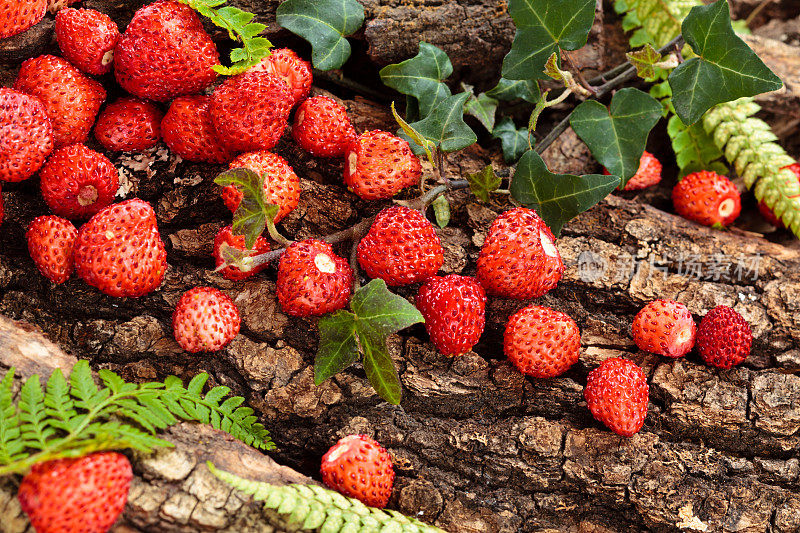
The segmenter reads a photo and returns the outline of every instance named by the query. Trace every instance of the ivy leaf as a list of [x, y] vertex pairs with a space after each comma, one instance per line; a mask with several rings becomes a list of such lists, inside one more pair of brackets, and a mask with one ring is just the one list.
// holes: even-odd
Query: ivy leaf
[[525, 128], [517, 129], [513, 121], [510, 117], [506, 117], [495, 127], [492, 133], [493, 137], [500, 140], [505, 160], [508, 164], [517, 161], [526, 150], [530, 149], [529, 140], [529, 131]]
[[389, 291], [384, 280], [380, 279], [374, 279], [354, 293], [349, 306], [361, 322], [368, 322], [373, 329], [379, 334], [386, 337], [419, 322], [424, 322], [422, 315], [416, 308], [404, 298]]
[[538, 83], [534, 80], [510, 80], [505, 78], [501, 78], [497, 86], [486, 92], [486, 95], [498, 100], [509, 101], [517, 99], [522, 99], [531, 103], [538, 101], [540, 94], [540, 89]]
[[319, 322], [319, 346], [315, 362], [315, 384], [319, 385], [327, 379], [348, 367], [358, 360], [359, 353], [356, 334], [356, 318], [354, 314], [344, 310], [340, 310], [328, 316], [323, 317]]
[[441, 82], [451, 75], [453, 70], [452, 65], [446, 53], [437, 47], [425, 42], [420, 42], [418, 55], [396, 64], [386, 65], [379, 73], [383, 83], [403, 94], [412, 96], [418, 100], [420, 117], [427, 117], [436, 106], [451, 95], [450, 88]]
[[254, 247], [256, 239], [261, 235], [269, 222], [271, 224], [278, 211], [277, 206], [266, 203], [263, 187], [263, 177], [258, 173], [246, 168], [237, 168], [223, 172], [216, 177], [214, 182], [223, 187], [233, 185], [243, 192], [243, 197], [234, 215], [232, 228], [233, 234], [245, 236], [246, 246], [249, 250]]
[[626, 53], [627, 58], [636, 69], [638, 76], [646, 80], [653, 80], [656, 76], [656, 69], [655, 64], [661, 61], [662, 56], [651, 44], [647, 43], [641, 50]]
[[673, 115], [668, 122], [667, 132], [671, 139], [672, 147], [675, 153], [681, 177], [698, 170], [708, 170], [727, 175], [728, 169], [725, 164], [718, 160], [723, 156], [722, 151], [718, 148], [713, 139], [705, 130], [700, 122], [687, 127], [677, 116]]
[[364, 351], [363, 366], [368, 380], [380, 397], [391, 404], [398, 405], [402, 396], [400, 380], [394, 364], [388, 352], [385, 339], [371, 331], [363, 323], [359, 323], [359, 335]]
[[552, 53], [557, 53], [559, 48], [566, 50], [577, 50], [585, 45], [594, 19], [596, 2], [592, 0], [538, 0], [534, 3], [530, 0], [510, 0], [508, 10], [517, 28], [510, 52], [504, 58], [502, 70], [503, 77], [517, 80], [545, 79], [543, 71], [546, 60]]
[[444, 228], [449, 224], [451, 216], [450, 205], [448, 201], [444, 195], [443, 195], [436, 198], [431, 205], [432, 206], [437, 224], [440, 228]]
[[482, 93], [478, 96], [470, 95], [465, 107], [466, 113], [477, 118], [480, 123], [486, 128], [489, 133], [493, 131], [495, 123], [495, 116], [498, 105], [498, 101], [495, 99], [486, 95], [486, 93]]
[[362, 26], [364, 19], [364, 7], [355, 0], [287, 0], [278, 6], [276, 13], [276, 19], [279, 25], [307, 40], [312, 45], [312, 61], [315, 67], [321, 70], [330, 70], [340, 68], [350, 56], [351, 47], [345, 37], [354, 33]]
[[423, 137], [398, 114], [395, 108], [394, 101], [391, 105], [391, 110], [396, 122], [400, 125], [402, 131], [407, 137], [413, 141], [412, 148], [421, 147], [424, 151], [432, 165], [435, 165], [432, 150], [436, 148], [432, 143]]
[[608, 169], [611, 173], [622, 177], [622, 186], [638, 170], [640, 158], [644, 150], [649, 132], [662, 116], [662, 106], [658, 101], [642, 91], [632, 88], [625, 88], [614, 93], [609, 109], [595, 100], [584, 101], [573, 112], [570, 121], [572, 127], [576, 134], [587, 144], [596, 160]]
[[492, 165], [488, 164], [485, 168], [478, 172], [466, 175], [472, 193], [479, 199], [488, 204], [490, 200], [489, 194], [499, 188], [502, 180], [496, 176]]
[[697, 56], [685, 61], [670, 74], [668, 79], [673, 93], [673, 104], [677, 114], [685, 124], [692, 124], [699, 120], [706, 111], [717, 104], [781, 88], [782, 82], [735, 33], [732, 28], [727, 0], [719, 0], [711, 5], [694, 7], [682, 23], [682, 34]]
[[463, 117], [465, 101], [469, 98], [469, 93], [464, 92], [447, 98], [438, 104], [427, 117], [420, 121], [411, 124], [410, 126], [426, 139], [434, 143], [437, 148], [446, 152], [458, 151], [477, 142], [477, 137], [473, 130], [464, 122]]
[[609, 194], [619, 185], [620, 179], [614, 175], [558, 175], [549, 171], [541, 157], [534, 150], [529, 150], [523, 155], [518, 164], [510, 188], [512, 196], [522, 204], [536, 210], [557, 237], [564, 224], [575, 216], [595, 205]]

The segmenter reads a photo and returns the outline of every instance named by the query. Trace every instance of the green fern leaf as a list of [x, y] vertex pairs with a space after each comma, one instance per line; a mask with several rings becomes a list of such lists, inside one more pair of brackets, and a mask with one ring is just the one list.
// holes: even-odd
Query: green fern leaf
[[46, 445], [48, 439], [55, 433], [55, 429], [49, 427], [46, 421], [46, 414], [44, 400], [44, 395], [38, 375], [34, 375], [24, 383], [21, 389], [18, 407], [21, 421], [21, 434], [26, 446], [42, 450]]
[[24, 441], [20, 438], [19, 417], [16, 407], [13, 402], [13, 393], [12, 389], [15, 370], [12, 367], [4, 376], [2, 381], [0, 381], [0, 464], [9, 464], [24, 448]]

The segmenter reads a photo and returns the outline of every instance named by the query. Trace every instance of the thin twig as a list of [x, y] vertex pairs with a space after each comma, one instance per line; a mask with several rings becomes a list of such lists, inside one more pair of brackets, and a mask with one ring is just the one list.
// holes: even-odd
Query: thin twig
[[550, 131], [546, 137], [536, 145], [535, 152], [541, 155], [568, 127], [570, 118], [572, 113], [570, 113]]
[[389, 91], [377, 91], [368, 86], [340, 75], [333, 74], [329, 72], [312, 69], [314, 80], [324, 80], [352, 91], [369, 97], [374, 100], [379, 101], [388, 102], [393, 99]]
[[565, 50], [561, 50], [563, 56], [568, 64], [570, 69], [574, 72], [578, 79], [578, 80], [583, 87], [592, 94], [595, 94], [595, 89], [585, 78], [582, 72], [575, 64], [572, 60], [570, 54]]
[[763, 0], [748, 16], [745, 21], [745, 24], [749, 27], [755, 18], [767, 5], [774, 0]]

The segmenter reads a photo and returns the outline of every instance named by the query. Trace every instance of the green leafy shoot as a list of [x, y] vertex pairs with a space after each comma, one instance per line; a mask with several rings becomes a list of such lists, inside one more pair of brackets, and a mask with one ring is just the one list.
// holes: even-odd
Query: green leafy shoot
[[208, 461], [207, 466], [216, 477], [240, 491], [253, 497], [254, 501], [263, 501], [266, 508], [283, 515], [291, 526], [307, 531], [340, 532], [359, 532], [376, 531], [399, 533], [444, 533], [443, 530], [402, 514], [396, 511], [369, 507], [357, 500], [320, 486], [299, 484], [279, 485], [245, 479], [217, 468]]
[[658, 64], [662, 61], [662, 56], [651, 44], [647, 43], [641, 50], [626, 53], [627, 58], [636, 69], [638, 76], [648, 81], [654, 81], [657, 77], [657, 73], [656, 69]]
[[598, 203], [614, 190], [620, 182], [619, 176], [611, 175], [588, 175], [580, 176], [555, 174], [549, 171], [541, 157], [534, 150], [529, 150], [523, 155], [518, 164], [510, 188], [511, 195], [520, 203], [530, 208], [535, 209], [556, 236], [558, 236], [564, 224], [577, 215]]
[[538, 83], [534, 80], [510, 80], [505, 78], [501, 78], [497, 86], [486, 92], [487, 96], [494, 98], [498, 100], [509, 101], [517, 99], [522, 99], [531, 103], [535, 103], [539, 100], [540, 90]]
[[351, 54], [351, 46], [345, 37], [354, 33], [360, 29], [364, 20], [364, 7], [355, 0], [287, 0], [278, 6], [276, 13], [276, 19], [279, 25], [308, 41], [312, 47], [312, 62], [316, 68], [327, 71], [342, 67]]
[[479, 199], [485, 203], [489, 203], [490, 199], [489, 195], [500, 187], [501, 183], [501, 179], [495, 175], [493, 166], [489, 163], [485, 168], [478, 172], [466, 175], [472, 193]]
[[418, 103], [419, 117], [426, 118], [436, 106], [451, 95], [450, 89], [443, 81], [453, 73], [452, 65], [446, 53], [437, 47], [425, 42], [420, 42], [418, 54], [414, 57], [395, 64], [388, 65], [379, 71], [380, 76], [383, 83], [401, 93], [415, 98]]
[[363, 366], [368, 379], [378, 394], [389, 403], [399, 404], [401, 397], [401, 387], [399, 377], [388, 351], [386, 340], [388, 336], [424, 320], [419, 311], [405, 299], [389, 291], [383, 279], [375, 279], [356, 291], [350, 302], [350, 311], [340, 310], [319, 320], [320, 339], [315, 364], [315, 384], [319, 384], [356, 362], [359, 358], [359, 344], [363, 353]]
[[450, 205], [446, 197], [443, 195], [438, 197], [432, 202], [431, 206], [433, 209], [436, 222], [440, 228], [446, 228], [450, 221], [451, 215]]
[[278, 213], [279, 209], [277, 205], [267, 203], [264, 191], [264, 177], [255, 171], [245, 168], [236, 168], [220, 173], [213, 182], [223, 187], [234, 186], [244, 194], [233, 217], [232, 233], [236, 235], [244, 235], [247, 249], [253, 249], [256, 240], [267, 228], [271, 237], [276, 241], [284, 245], [290, 242], [275, 229], [274, 220]]
[[[427, 117], [409, 125], [421, 136], [429, 141], [439, 150], [446, 152], [452, 152], [460, 150], [477, 142], [477, 137], [473, 130], [463, 120], [465, 102], [470, 97], [469, 93], [463, 92], [445, 99], [436, 106]], [[418, 143], [414, 142], [411, 146], [413, 150], [415, 146], [419, 147]]]
[[231, 66], [227, 67], [220, 65], [212, 67], [217, 73], [225, 75], [233, 75], [241, 73], [257, 64], [265, 57], [269, 55], [272, 45], [268, 39], [259, 36], [267, 27], [263, 24], [251, 22], [255, 15], [232, 6], [218, 7], [224, 4], [226, 0], [179, 0], [209, 19], [217, 26], [228, 31], [230, 38], [241, 43], [241, 47], [233, 49], [230, 54]]
[[528, 128], [516, 128], [516, 127], [511, 117], [505, 117], [494, 129], [492, 133], [493, 137], [500, 140], [504, 158], [507, 163], [512, 163], [517, 161], [527, 150], [531, 148]]
[[75, 457], [98, 451], [130, 448], [150, 453], [154, 447], [170, 447], [171, 443], [156, 436], [157, 432], [182, 420], [202, 422], [228, 433], [249, 445], [266, 450], [274, 448], [268, 432], [257, 420], [251, 408], [242, 406], [243, 398], [235, 396], [222, 401], [231, 391], [228, 387], [220, 386], [212, 388], [203, 396], [202, 391], [209, 376], [205, 373], [195, 376], [186, 388], [176, 376], [169, 376], [165, 381], [140, 384], [129, 383], [113, 372], [103, 369], [98, 374], [102, 386], [97, 386], [87, 361], [81, 360], [73, 368], [68, 381], [58, 368], [50, 375], [44, 391], [38, 375], [32, 376], [22, 384], [17, 405], [13, 403], [12, 393], [14, 369], [9, 370], [0, 383], [0, 475], [27, 472], [33, 464], [58, 458]]
[[397, 112], [395, 108], [394, 102], [392, 102], [390, 107], [395, 120], [400, 126], [402, 131], [413, 141], [412, 148], [416, 145], [418, 147], [422, 147], [430, 163], [436, 168], [436, 164], [433, 152], [436, 148], [433, 142], [426, 139], [403, 119]]

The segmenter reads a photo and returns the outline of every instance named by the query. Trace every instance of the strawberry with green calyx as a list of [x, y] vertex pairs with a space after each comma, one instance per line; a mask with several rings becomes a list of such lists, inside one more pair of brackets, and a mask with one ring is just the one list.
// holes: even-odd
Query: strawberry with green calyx
[[170, 106], [161, 123], [161, 134], [164, 141], [172, 152], [189, 161], [213, 163], [228, 163], [236, 154], [227, 148], [218, 138], [210, 114], [211, 96], [199, 95], [177, 97]]
[[637, 433], [642, 427], [647, 414], [649, 395], [649, 387], [644, 373], [640, 367], [633, 362], [620, 358], [612, 358], [604, 361], [600, 366], [589, 373], [584, 391], [584, 396], [588, 407], [595, 419], [601, 422], [617, 434], [628, 437]]
[[0, 0], [0, 39], [5, 39], [23, 33], [43, 19], [46, 12], [48, 0]]
[[174, 336], [179, 345], [185, 350], [191, 353], [219, 351], [229, 344], [239, 334], [240, 324], [240, 315], [237, 307], [228, 296], [217, 289], [210, 287], [196, 287], [183, 294], [177, 303], [172, 318]]
[[61, 284], [68, 280], [74, 269], [73, 251], [78, 232], [74, 225], [68, 220], [55, 216], [41, 216], [34, 219], [30, 224], [26, 233], [27, 244], [30, 256], [42, 274], [56, 284]]
[[160, 139], [161, 122], [164, 116], [160, 109], [151, 102], [134, 97], [123, 97], [108, 105], [101, 113], [97, 120], [94, 131], [95, 138], [109, 151], [135, 152], [143, 151], [155, 147]]
[[326, 96], [315, 96], [302, 103], [296, 111], [292, 131], [293, 139], [305, 150], [316, 157], [339, 157], [343, 156], [348, 146], [356, 137], [356, 133], [343, 106]]
[[[0, 181], [17, 182], [27, 179], [40, 169], [53, 149], [53, 128], [42, 103], [38, 98], [10, 88], [0, 87]], [[24, 142], [14, 142], [15, 138]]]
[[671, 300], [661, 299], [650, 302], [637, 313], [632, 324], [632, 334], [634, 342], [642, 350], [661, 355], [675, 358], [682, 357], [691, 350], [695, 343], [696, 325], [687, 307], [683, 304]]
[[345, 495], [359, 500], [366, 505], [381, 508], [385, 507], [391, 495], [395, 475], [390, 455], [377, 441], [365, 435], [351, 435], [341, 439], [323, 456], [321, 466], [321, 475], [324, 483], [329, 487]]
[[685, 176], [674, 188], [672, 192], [673, 204], [677, 213], [685, 218], [707, 226], [722, 227], [729, 225], [739, 216], [741, 209], [741, 202], [739, 193], [734, 184], [726, 177], [711, 171], [700, 171]]
[[484, 330], [486, 296], [482, 287], [475, 278], [453, 274], [443, 277], [434, 276], [430, 278], [420, 287], [416, 300], [416, 305], [424, 318], [426, 327], [433, 343], [441, 354], [452, 356], [462, 355], [471, 349], [479, 340]]
[[368, 200], [389, 199], [403, 189], [418, 184], [422, 172], [420, 161], [410, 148], [408, 142], [385, 131], [373, 130], [361, 135], [351, 142], [345, 153], [344, 180], [349, 189], [363, 199]]
[[225, 246], [230, 247], [238, 251], [245, 252], [249, 252], [240, 261], [240, 263], [247, 263], [247, 259], [253, 255], [263, 254], [270, 250], [270, 245], [264, 237], [258, 236], [255, 245], [252, 250], [247, 250], [245, 242], [245, 237], [242, 235], [234, 235], [232, 231], [232, 225], [221, 228], [215, 237], [214, 242], [214, 256], [217, 269], [225, 278], [233, 281], [237, 281], [245, 279], [266, 268], [266, 263], [245, 269], [241, 264], [237, 265], [233, 265], [226, 261], [223, 251]]
[[728, 369], [740, 364], [746, 359], [750, 352], [752, 341], [752, 332], [750, 326], [740, 314], [728, 306], [717, 306], [706, 314], [698, 327], [695, 345], [699, 354], [707, 364], [719, 368]]
[[504, 352], [511, 362], [523, 373], [538, 378], [549, 378], [558, 376], [566, 372], [579, 359], [580, 347], [580, 332], [574, 320], [564, 313], [542, 306], [532, 305], [522, 309], [510, 317], [505, 329], [504, 340]]
[[[229, 169], [242, 168], [247, 168], [259, 174], [263, 178], [264, 199], [266, 203], [278, 206], [278, 212], [274, 219], [276, 224], [299, 205], [300, 191], [300, 181], [292, 168], [284, 158], [273, 153], [265, 151], [259, 151], [242, 154], [235, 158], [229, 165]], [[234, 185], [223, 187], [222, 198], [226, 206], [235, 213], [243, 197], [243, 193]]]
[[257, 65], [249, 69], [250, 72], [259, 71], [270, 73], [284, 80], [287, 84], [291, 93], [293, 106], [304, 100], [308, 96], [313, 80], [311, 64], [300, 58], [292, 49], [284, 48], [282, 49], [275, 49]]
[[55, 31], [59, 47], [64, 57], [83, 72], [94, 75], [101, 75], [109, 73], [113, 66], [114, 50], [120, 38], [120, 34], [116, 24], [108, 15], [92, 9], [82, 9], [66, 8], [59, 11], [56, 16]]

